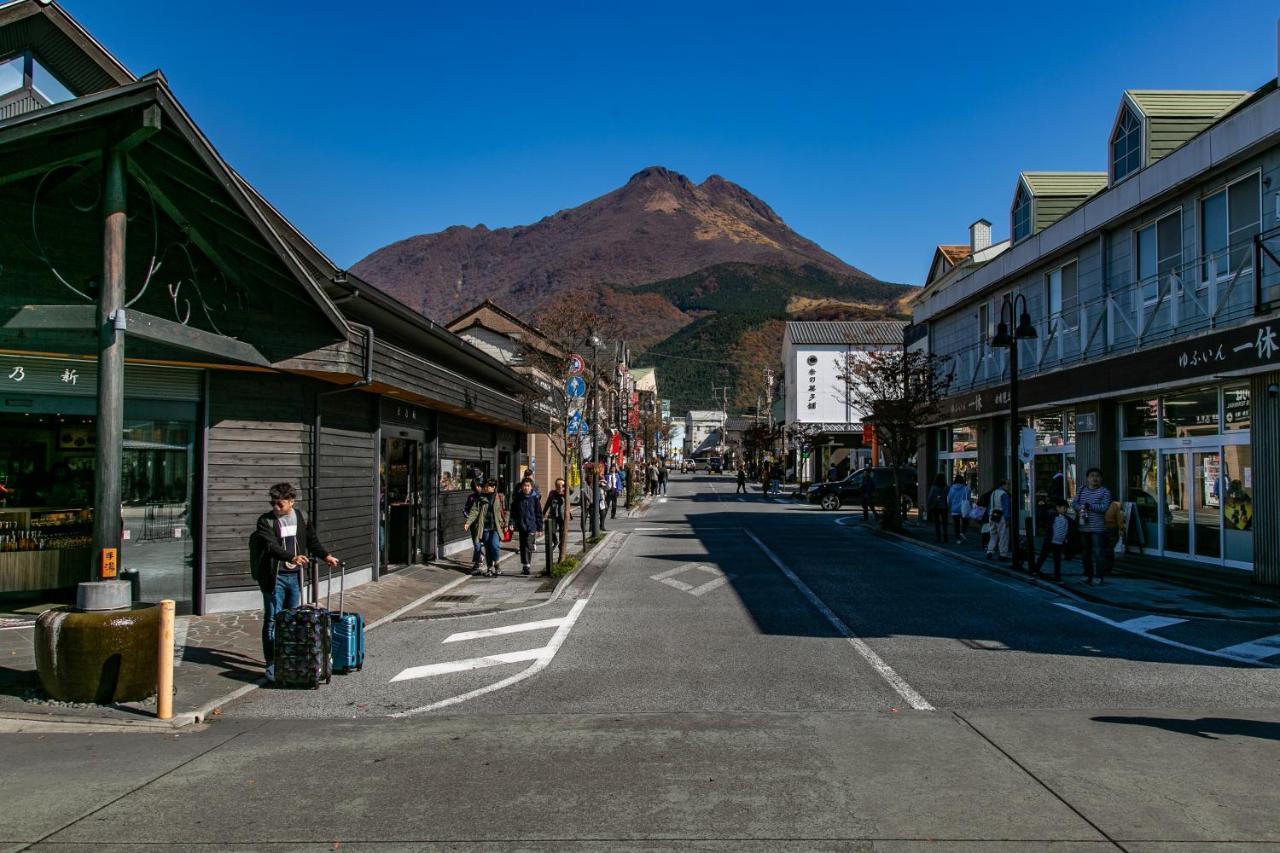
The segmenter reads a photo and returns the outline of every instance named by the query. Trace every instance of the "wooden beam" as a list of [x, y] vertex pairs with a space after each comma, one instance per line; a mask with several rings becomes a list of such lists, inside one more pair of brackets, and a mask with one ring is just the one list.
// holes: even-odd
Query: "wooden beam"
[[22, 306], [0, 322], [0, 328], [11, 330], [29, 330], [34, 331], [57, 330], [92, 330], [96, 328], [96, 307], [88, 303], [79, 305], [30, 305]]
[[126, 335], [144, 340], [219, 357], [238, 363], [262, 367], [269, 367], [272, 363], [253, 346], [247, 343], [135, 310], [128, 310]]

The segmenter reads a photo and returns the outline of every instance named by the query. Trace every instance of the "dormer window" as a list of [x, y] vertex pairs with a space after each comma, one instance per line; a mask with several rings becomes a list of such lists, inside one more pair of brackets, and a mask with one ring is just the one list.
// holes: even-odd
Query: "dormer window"
[[75, 95], [60, 81], [29, 51], [0, 63], [0, 106], [14, 100], [21, 100], [26, 93], [32, 96], [42, 105], [46, 106], [74, 99]]
[[1016, 192], [1012, 215], [1012, 229], [1013, 241], [1017, 242], [1031, 235], [1032, 229], [1032, 204], [1033, 200], [1031, 195], [1024, 186], [1020, 184]]
[[1122, 110], [1113, 133], [1111, 144], [1112, 165], [1112, 181], [1119, 181], [1140, 168], [1142, 155], [1142, 128], [1140, 120], [1127, 104]]

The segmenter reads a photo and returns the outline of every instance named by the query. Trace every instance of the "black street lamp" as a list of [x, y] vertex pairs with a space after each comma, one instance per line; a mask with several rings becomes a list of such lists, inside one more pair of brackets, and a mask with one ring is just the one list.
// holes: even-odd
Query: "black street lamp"
[[[1021, 570], [1021, 461], [1019, 457], [1020, 433], [1018, 405], [1018, 341], [1038, 338], [1037, 333], [1031, 321], [1024, 294], [1005, 294], [1002, 301], [997, 332], [991, 342], [992, 347], [1009, 348], [1010, 392], [1010, 491], [1012, 519], [1006, 521], [1010, 526], [1011, 567], [1015, 570]], [[1009, 330], [1017, 317], [1017, 324], [1011, 336]], [[1034, 559], [1030, 565], [1034, 570]], [[1006, 309], [1009, 317], [1006, 323]]]
[[600, 494], [598, 439], [599, 391], [597, 366], [598, 350], [602, 342], [593, 329], [588, 328], [586, 343], [591, 346], [592, 355], [591, 366], [591, 381], [590, 396], [591, 404], [589, 409], [590, 425], [590, 438], [592, 446], [592, 456], [590, 522], [590, 534], [593, 539], [598, 535]]

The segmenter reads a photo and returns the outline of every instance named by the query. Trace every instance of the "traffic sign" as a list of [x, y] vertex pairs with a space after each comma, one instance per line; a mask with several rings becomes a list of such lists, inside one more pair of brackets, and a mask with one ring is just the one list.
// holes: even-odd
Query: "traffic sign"
[[575, 375], [568, 378], [566, 382], [566, 392], [569, 397], [574, 398], [580, 398], [585, 396], [587, 386], [585, 381], [581, 376]]
[[587, 423], [583, 417], [581, 410], [572, 413], [569, 419], [567, 427], [567, 431], [569, 435], [586, 435], [588, 431]]
[[585, 361], [581, 355], [574, 353], [569, 355], [567, 362], [567, 372], [572, 376], [579, 376], [585, 371]]

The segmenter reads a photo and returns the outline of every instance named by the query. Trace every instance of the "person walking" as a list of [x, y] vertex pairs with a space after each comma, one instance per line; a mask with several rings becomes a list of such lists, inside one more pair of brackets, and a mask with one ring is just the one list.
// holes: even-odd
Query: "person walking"
[[543, 511], [539, 497], [534, 491], [532, 479], [526, 478], [521, 483], [512, 503], [511, 514], [519, 539], [519, 551], [523, 575], [529, 575], [537, 537], [541, 530]]
[[1009, 542], [1011, 499], [1008, 489], [1009, 480], [1004, 478], [992, 492], [990, 498], [990, 537], [987, 544], [986, 556], [989, 560], [994, 555], [1003, 561], [1010, 559]]
[[972, 493], [963, 476], [957, 473], [954, 477], [947, 494], [947, 503], [952, 522], [954, 537], [957, 543], [964, 544], [968, 518], [972, 504]]
[[500, 532], [506, 528], [508, 522], [506, 510], [501, 495], [497, 493], [497, 480], [491, 478], [485, 482], [483, 493], [475, 502], [465, 521], [465, 527], [475, 539], [479, 540], [484, 551], [486, 566], [485, 575], [496, 576], [500, 574], [499, 564], [500, 554]]
[[[468, 496], [463, 509], [463, 519], [469, 515], [476, 501], [483, 497], [483, 481], [479, 477], [472, 482], [472, 492]], [[473, 543], [471, 573], [476, 574], [480, 573], [483, 546], [479, 539], [474, 536], [471, 538]]]
[[736, 480], [737, 484], [735, 494], [747, 494], [747, 473], [745, 467], [740, 467], [737, 472]]
[[948, 542], [947, 530], [948, 526], [948, 504], [947, 500], [948, 490], [944, 473], [938, 473], [928, 491], [926, 499], [926, 505], [930, 519], [933, 523], [936, 542], [944, 544]]
[[658, 491], [658, 468], [651, 459], [647, 466], [647, 483], [648, 489], [647, 494], [651, 496], [656, 496]]
[[658, 472], [658, 479], [660, 494], [665, 496], [667, 493], [668, 473], [666, 467], [665, 460], [660, 460], [657, 466]]
[[1086, 581], [1090, 585], [1102, 585], [1103, 573], [1108, 566], [1106, 559], [1108, 540], [1106, 524], [1106, 514], [1113, 501], [1112, 492], [1102, 484], [1102, 471], [1095, 467], [1086, 471], [1086, 486], [1078, 491], [1074, 503], [1078, 516], [1078, 524], [1083, 540], [1083, 559]]
[[875, 484], [872, 465], [868, 462], [863, 470], [863, 477], [860, 488], [861, 502], [864, 521], [868, 520], [869, 515], [879, 518], [874, 502], [875, 496]]
[[[1048, 555], [1052, 556], [1054, 564], [1054, 572], [1053, 579], [1055, 583], [1062, 583], [1061, 571], [1063, 558], [1067, 543], [1070, 529], [1069, 506], [1065, 500], [1059, 498], [1055, 500], [1055, 513], [1046, 535]], [[1035, 565], [1033, 575], [1042, 576], [1042, 571], [1047, 555], [1043, 551]]]
[[605, 485], [606, 489], [606, 497], [610, 519], [616, 519], [616, 514], [618, 497], [623, 488], [622, 474], [615, 463], [611, 463], [610, 469], [606, 477]]
[[333, 567], [339, 564], [338, 558], [330, 553], [320, 541], [316, 531], [296, 505], [297, 492], [290, 483], [282, 482], [269, 487], [268, 496], [271, 509], [258, 518], [250, 540], [251, 575], [258, 583], [263, 596], [263, 620], [261, 634], [266, 679], [274, 682], [275, 617], [278, 612], [299, 607], [302, 599], [303, 570], [311, 563], [308, 554], [314, 555]]
[[[548, 494], [544, 512], [544, 520], [548, 519], [552, 522], [551, 535], [545, 546], [552, 551], [556, 551], [566, 532], [566, 508], [567, 496], [565, 482], [562, 478], [557, 478], [554, 483], [553, 490]], [[572, 510], [569, 506], [568, 518], [572, 519]], [[550, 575], [545, 570], [543, 575]]]

